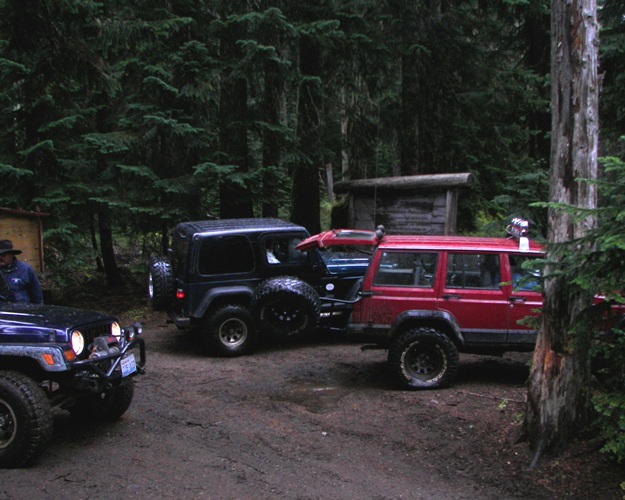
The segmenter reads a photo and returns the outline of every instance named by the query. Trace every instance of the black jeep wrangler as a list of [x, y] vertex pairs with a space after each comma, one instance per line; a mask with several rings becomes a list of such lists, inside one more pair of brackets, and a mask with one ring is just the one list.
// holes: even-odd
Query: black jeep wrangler
[[272, 218], [197, 221], [179, 223], [173, 233], [171, 247], [166, 257], [153, 257], [149, 264], [148, 291], [152, 307], [166, 312], [179, 329], [195, 328], [200, 334], [201, 344], [211, 353], [224, 356], [236, 356], [249, 351], [259, 333], [276, 338], [292, 338], [309, 332], [319, 326], [327, 328], [343, 328], [349, 318], [349, 308], [343, 300], [357, 294], [359, 281], [365, 273], [371, 255], [364, 249], [353, 250], [336, 247], [323, 251], [316, 247], [301, 251], [295, 247], [310, 236], [307, 230], [299, 225]]
[[[28, 466], [42, 453], [52, 434], [52, 408], [60, 407], [83, 419], [115, 420], [123, 415], [130, 405], [133, 397], [133, 376], [142, 372], [145, 364], [145, 350], [140, 323], [122, 329], [115, 317], [89, 311], [63, 307], [12, 303], [6, 302], [8, 287], [0, 272], [0, 467], [4, 468]], [[139, 347], [139, 361], [130, 350]]]

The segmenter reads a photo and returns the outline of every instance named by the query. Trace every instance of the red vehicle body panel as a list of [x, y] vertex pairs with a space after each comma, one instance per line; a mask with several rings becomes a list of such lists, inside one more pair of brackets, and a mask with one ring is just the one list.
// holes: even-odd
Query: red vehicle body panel
[[[459, 333], [466, 342], [473, 345], [497, 345], [510, 343], [528, 346], [535, 342], [535, 333], [530, 326], [517, 324], [519, 320], [537, 313], [542, 304], [542, 294], [538, 291], [513, 288], [509, 255], [538, 259], [544, 253], [541, 246], [525, 239], [522, 246], [517, 239], [507, 238], [445, 237], [439, 236], [389, 235], [385, 237], [378, 247], [362, 286], [363, 299], [354, 305], [351, 321], [351, 330], [366, 331], [370, 326], [376, 330], [391, 330], [395, 322], [409, 311], [417, 315], [419, 311], [436, 311], [458, 326]], [[498, 268], [492, 270], [497, 279], [491, 288], [475, 288], [457, 285], [449, 278], [452, 274], [452, 258], [463, 260], [464, 255], [472, 258], [478, 255], [498, 261]], [[393, 254], [418, 255], [425, 254], [437, 255], [435, 269], [430, 269], [426, 283], [419, 284], [395, 282], [387, 283], [385, 278], [380, 278], [382, 274], [396, 275], [403, 273], [413, 277], [414, 269], [385, 266], [385, 260]]]

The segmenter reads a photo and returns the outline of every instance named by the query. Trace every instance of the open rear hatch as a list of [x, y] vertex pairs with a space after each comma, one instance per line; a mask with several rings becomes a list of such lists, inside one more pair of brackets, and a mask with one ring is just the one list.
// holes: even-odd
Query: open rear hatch
[[349, 247], [354, 246], [375, 247], [381, 242], [384, 236], [384, 229], [381, 225], [376, 231], [371, 231], [356, 229], [335, 229], [323, 232], [312, 236], [299, 243], [296, 248], [301, 251], [317, 248], [321, 249], [334, 246], [345, 246]]

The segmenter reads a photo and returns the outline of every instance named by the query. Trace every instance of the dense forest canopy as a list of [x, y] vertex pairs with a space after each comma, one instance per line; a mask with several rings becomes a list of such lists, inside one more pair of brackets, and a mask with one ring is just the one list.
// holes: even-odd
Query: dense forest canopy
[[[438, 0], [255, 0], [99, 1], [85, 0], [0, 0], [0, 99], [3, 118], [0, 125], [1, 206], [49, 212], [46, 227], [47, 258], [66, 266], [88, 252], [106, 256], [123, 234], [140, 235], [149, 251], [166, 245], [169, 228], [178, 220], [216, 217], [277, 216], [303, 224], [313, 232], [328, 225], [327, 171], [335, 180], [432, 173], [472, 172], [478, 180], [477, 188], [463, 199], [459, 229], [466, 231], [485, 230], [490, 222], [498, 229], [510, 215], [528, 217], [538, 232], [545, 228], [545, 210], [530, 207], [530, 202], [547, 200], [550, 120], [549, 97], [549, 2], [545, 0], [472, 1]], [[602, 156], [622, 156], [625, 106], [622, 89], [625, 72], [624, 8], [621, 1], [602, 1]]]

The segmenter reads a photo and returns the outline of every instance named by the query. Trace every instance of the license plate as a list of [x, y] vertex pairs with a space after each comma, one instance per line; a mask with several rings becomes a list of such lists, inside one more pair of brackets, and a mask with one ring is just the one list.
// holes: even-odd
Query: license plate
[[135, 358], [133, 353], [123, 358], [120, 363], [122, 373], [122, 377], [125, 377], [137, 371]]

